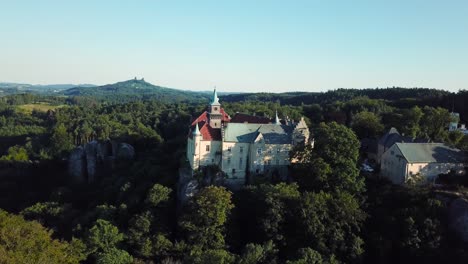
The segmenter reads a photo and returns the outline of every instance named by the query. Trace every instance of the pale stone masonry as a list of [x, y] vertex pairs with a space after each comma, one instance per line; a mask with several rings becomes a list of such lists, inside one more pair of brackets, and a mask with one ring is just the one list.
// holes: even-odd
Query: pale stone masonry
[[461, 150], [450, 147], [442, 143], [396, 143], [383, 153], [381, 161], [381, 175], [396, 184], [405, 184], [412, 176], [419, 175], [426, 181], [431, 182], [435, 181], [439, 174], [445, 174], [452, 171], [460, 175], [465, 174], [464, 168], [467, 164], [467, 160], [465, 154]]
[[221, 106], [215, 89], [207, 111], [204, 112], [192, 122], [187, 140], [187, 158], [193, 171], [208, 166], [217, 166], [225, 173], [227, 180], [232, 183], [245, 184], [249, 175], [271, 175], [283, 178], [287, 175], [288, 167], [290, 163], [289, 153], [295, 145], [309, 142], [309, 130], [303, 118], [297, 123], [290, 121], [281, 122], [277, 114], [274, 120], [270, 122], [263, 117], [248, 116], [242, 113], [231, 118]]

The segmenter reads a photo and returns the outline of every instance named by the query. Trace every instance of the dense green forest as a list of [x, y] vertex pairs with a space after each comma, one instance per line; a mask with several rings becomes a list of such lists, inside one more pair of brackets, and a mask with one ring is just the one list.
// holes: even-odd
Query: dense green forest
[[[395, 186], [384, 180], [368, 177], [359, 171], [360, 139], [378, 137], [393, 126], [406, 135], [446, 143], [468, 151], [468, 136], [447, 130], [451, 111], [459, 112], [463, 123], [468, 117], [468, 91], [453, 93], [430, 89], [341, 89], [324, 93], [234, 94], [220, 97], [223, 108], [232, 116], [237, 112], [272, 117], [277, 109], [280, 116], [297, 119], [304, 116], [315, 139], [315, 147], [298, 149], [291, 153], [302, 162], [290, 168], [292, 180], [287, 182], [260, 182], [234, 192], [220, 186], [205, 186], [183, 206], [178, 202], [177, 181], [179, 169], [185, 165], [186, 136], [191, 119], [205, 109], [209, 97], [202, 94], [156, 88], [142, 80], [132, 80], [115, 85], [68, 89], [57, 95], [24, 93], [7, 95], [0, 98], [0, 263], [174, 263], [421, 263], [468, 263], [467, 245], [448, 227], [447, 218], [448, 211], [440, 192], [429, 186]], [[66, 159], [73, 148], [95, 140], [104, 141], [110, 139], [135, 146], [136, 159], [118, 161], [109, 173], [88, 184], [73, 184], [68, 177]], [[447, 186], [447, 192], [468, 195], [463, 182]]]

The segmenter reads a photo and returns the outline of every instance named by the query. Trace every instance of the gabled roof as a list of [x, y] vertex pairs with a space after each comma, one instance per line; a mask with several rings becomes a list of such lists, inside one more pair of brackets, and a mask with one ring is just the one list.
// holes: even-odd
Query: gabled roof
[[396, 147], [400, 150], [405, 159], [410, 163], [464, 163], [468, 161], [464, 152], [458, 149], [450, 147], [442, 143], [396, 143]]
[[[198, 124], [199, 130], [203, 140], [216, 141], [220, 141], [222, 140], [221, 133], [221, 129], [219, 128], [214, 128], [210, 127], [209, 122], [209, 113], [205, 110], [199, 117], [194, 120], [191, 124], [189, 136], [191, 139], [192, 137], [193, 132], [196, 128], [196, 124]], [[226, 123], [230, 121], [230, 119], [229, 115], [225, 112], [223, 108], [219, 109], [222, 116], [222, 121]]]
[[[208, 111], [204, 111], [199, 117], [192, 121], [191, 126], [194, 126], [195, 124], [195, 123], [203, 121], [208, 122], [209, 120], [209, 115]], [[229, 115], [225, 112], [223, 108], [222, 109], [221, 107], [220, 112], [222, 116], [222, 121], [225, 122], [230, 122], [231, 119]]]
[[221, 141], [222, 137], [221, 136], [221, 129], [217, 128], [212, 128], [210, 127], [208, 122], [206, 121], [201, 121], [191, 126], [189, 136], [191, 138], [193, 138], [193, 133], [192, 131], [196, 130], [196, 126], [198, 125], [199, 129], [199, 133], [201, 134], [202, 138], [202, 140], [209, 141]]
[[230, 142], [251, 143], [256, 139], [259, 134], [262, 134], [264, 140], [266, 144], [291, 144], [292, 140], [292, 135], [293, 127], [284, 125], [266, 124], [256, 124], [234, 123], [229, 123], [225, 129], [224, 134], [224, 141]]
[[220, 141], [222, 140], [221, 133], [221, 129], [213, 128], [209, 126], [209, 123], [205, 123], [201, 129], [200, 128], [200, 132], [202, 135], [203, 140], [214, 141]]
[[195, 126], [195, 124], [201, 122], [201, 121], [208, 122], [208, 112], [206, 111], [204, 111], [201, 115], [194, 120], [192, 121], [191, 126]]
[[260, 125], [261, 124], [254, 124], [234, 123], [229, 123], [225, 129], [224, 132], [224, 141], [231, 142], [250, 143], [254, 141], [258, 134], [258, 129]]
[[399, 132], [398, 132], [396, 128], [392, 127], [388, 132], [381, 137], [378, 143], [379, 145], [383, 145], [385, 148], [389, 148], [390, 147], [394, 144], [398, 142], [412, 142], [413, 140], [412, 138], [408, 137], [401, 136]]

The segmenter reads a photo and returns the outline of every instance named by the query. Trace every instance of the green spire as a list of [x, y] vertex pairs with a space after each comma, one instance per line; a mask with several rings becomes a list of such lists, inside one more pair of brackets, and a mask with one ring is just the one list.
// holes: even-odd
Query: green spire
[[214, 88], [213, 99], [212, 97], [211, 105], [219, 105], [219, 99], [217, 95], [216, 88]]
[[197, 121], [195, 128], [194, 132], [193, 130], [193, 135], [200, 135], [201, 134], [199, 128], [198, 123]]
[[275, 123], [276, 125], [280, 125], [281, 124], [279, 119], [277, 111], [276, 110]]

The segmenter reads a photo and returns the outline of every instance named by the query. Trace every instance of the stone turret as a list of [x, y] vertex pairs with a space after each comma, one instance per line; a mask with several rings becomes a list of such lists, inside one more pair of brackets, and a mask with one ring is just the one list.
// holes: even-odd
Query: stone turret
[[199, 156], [200, 150], [200, 143], [202, 139], [202, 136], [199, 129], [198, 123], [196, 123], [195, 128], [192, 134], [193, 138], [193, 165], [192, 167], [195, 171], [195, 169], [198, 169], [200, 161], [200, 154]]
[[219, 99], [217, 95], [216, 88], [214, 90], [212, 99], [209, 106], [209, 122], [211, 127], [214, 128], [221, 128], [222, 119], [221, 106], [219, 102]]

